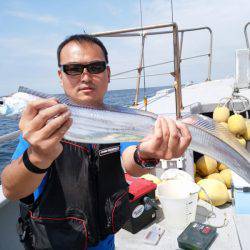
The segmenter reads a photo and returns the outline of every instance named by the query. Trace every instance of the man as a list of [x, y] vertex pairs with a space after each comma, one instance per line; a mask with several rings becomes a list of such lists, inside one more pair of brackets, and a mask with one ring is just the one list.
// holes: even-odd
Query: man
[[[6, 197], [12, 200], [21, 200], [21, 215], [19, 222], [20, 237], [27, 249], [114, 249], [114, 234], [119, 230], [128, 218], [128, 207], [129, 197], [127, 191], [127, 186], [121, 166], [119, 144], [107, 145], [89, 145], [63, 140], [63, 136], [72, 124], [69, 111], [66, 105], [59, 104], [56, 99], [42, 100], [30, 103], [24, 111], [19, 124], [22, 136], [12, 161], [4, 170], [2, 174], [3, 191]], [[103, 101], [110, 79], [110, 69], [108, 65], [108, 54], [103, 44], [96, 38], [86, 34], [71, 36], [60, 44], [57, 52], [59, 69], [58, 74], [63, 88], [66, 94], [74, 103], [87, 105], [98, 108], [103, 107]], [[123, 167], [129, 174], [137, 176], [146, 173], [157, 164], [159, 159], [168, 159], [181, 156], [189, 144], [191, 139], [190, 133], [185, 125], [173, 121], [169, 119], [159, 118], [156, 123], [154, 134], [147, 137], [139, 145], [121, 144], [121, 151]], [[108, 148], [112, 149], [110, 154], [103, 153]]]

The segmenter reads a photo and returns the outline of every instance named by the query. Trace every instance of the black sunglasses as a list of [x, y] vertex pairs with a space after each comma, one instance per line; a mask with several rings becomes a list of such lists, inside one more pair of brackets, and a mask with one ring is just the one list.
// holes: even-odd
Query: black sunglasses
[[73, 76], [81, 75], [83, 72], [85, 67], [89, 73], [92, 74], [98, 74], [104, 72], [107, 66], [105, 61], [97, 61], [99, 62], [95, 62], [84, 65], [85, 64], [75, 64], [77, 63], [61, 65], [60, 68], [65, 74]]

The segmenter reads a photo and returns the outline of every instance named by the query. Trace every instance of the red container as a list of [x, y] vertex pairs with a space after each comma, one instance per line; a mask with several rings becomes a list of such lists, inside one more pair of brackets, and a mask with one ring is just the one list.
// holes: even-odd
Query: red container
[[148, 199], [155, 200], [155, 190], [157, 185], [150, 181], [137, 177], [133, 177], [125, 173], [126, 180], [129, 185], [130, 201], [130, 218], [123, 227], [123, 228], [132, 233], [136, 233], [149, 224], [156, 218], [155, 208], [147, 202]]

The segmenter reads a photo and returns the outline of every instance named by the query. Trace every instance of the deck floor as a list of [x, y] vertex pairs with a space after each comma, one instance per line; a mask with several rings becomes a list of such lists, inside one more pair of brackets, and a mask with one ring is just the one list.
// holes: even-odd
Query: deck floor
[[[212, 225], [219, 226], [223, 225], [226, 215], [226, 221], [225, 226], [217, 229], [218, 235], [213, 243], [210, 248], [212, 250], [218, 250], [229, 249], [233, 250], [244, 249], [250, 249], [245, 245], [239, 242], [237, 230], [235, 224], [235, 219], [233, 215], [233, 206], [228, 204], [219, 208], [213, 206], [214, 216], [210, 217], [209, 220], [206, 219], [211, 210], [211, 206], [207, 203], [201, 200], [199, 200], [197, 209], [196, 220], [200, 222]], [[143, 242], [143, 238], [146, 233], [152, 225], [152, 224], [142, 230], [136, 234], [133, 234], [125, 230], [121, 230], [116, 234], [115, 241], [116, 249], [121, 250], [149, 250], [154, 249], [165, 250], [179, 249], [177, 241], [177, 238], [182, 231], [182, 230], [166, 230], [159, 242], [156, 246], [148, 245]], [[164, 227], [165, 220], [161, 210], [157, 211], [157, 218], [155, 222]], [[244, 238], [247, 239], [249, 233], [248, 229], [245, 233]], [[248, 226], [250, 220], [246, 221], [244, 226]], [[238, 219], [237, 223], [241, 224], [239, 223], [243, 219]], [[241, 245], [246, 247], [241, 248]]]

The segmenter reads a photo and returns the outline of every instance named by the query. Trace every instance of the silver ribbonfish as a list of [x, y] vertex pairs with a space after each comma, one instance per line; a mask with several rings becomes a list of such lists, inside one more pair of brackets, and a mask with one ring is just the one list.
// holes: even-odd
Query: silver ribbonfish
[[[101, 109], [95, 109], [88, 107], [76, 105], [71, 102], [65, 95], [58, 98], [59, 102], [67, 104], [71, 112], [73, 121], [72, 125], [65, 135], [65, 139], [77, 142], [88, 143], [113, 143], [122, 142], [139, 141], [149, 134], [153, 132], [157, 115], [152, 113], [123, 107], [106, 105]], [[182, 120], [188, 127], [192, 136], [192, 140], [189, 147], [193, 150], [212, 157], [218, 161], [226, 165], [250, 183], [250, 153], [243, 147], [240, 144], [230, 132], [221, 125], [217, 123], [210, 118], [200, 115], [191, 115], [186, 119]], [[3, 103], [0, 107], [0, 114], [9, 116], [20, 115], [22, 111], [26, 106], [28, 102], [40, 98], [50, 98], [54, 96], [31, 90], [24, 87], [20, 87], [18, 92], [8, 97], [2, 98]]]

